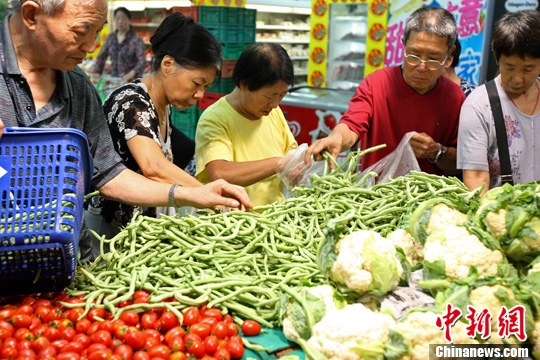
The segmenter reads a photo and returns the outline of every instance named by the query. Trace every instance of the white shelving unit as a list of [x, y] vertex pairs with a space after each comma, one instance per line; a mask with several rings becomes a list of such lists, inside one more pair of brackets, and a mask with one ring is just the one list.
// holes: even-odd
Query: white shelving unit
[[295, 84], [298, 84], [307, 82], [307, 70], [309, 51], [310, 25], [309, 21], [311, 10], [309, 2], [304, 3], [292, 4], [295, 2], [289, 2], [289, 6], [275, 6], [275, 1], [270, 4], [267, 0], [263, 5], [261, 0], [256, 4], [250, 4], [250, 0], [245, 7], [257, 9], [256, 42], [275, 43], [281, 44], [287, 51], [293, 62], [295, 75]]

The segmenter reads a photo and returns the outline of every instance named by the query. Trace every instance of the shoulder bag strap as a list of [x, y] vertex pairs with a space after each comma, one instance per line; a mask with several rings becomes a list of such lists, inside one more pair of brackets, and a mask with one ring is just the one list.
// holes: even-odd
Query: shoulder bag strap
[[503, 185], [507, 183], [513, 185], [513, 178], [510, 160], [508, 142], [507, 136], [501, 104], [496, 85], [495, 80], [492, 80], [486, 83], [486, 87], [494, 119], [497, 141], [498, 150], [500, 161], [501, 180]]

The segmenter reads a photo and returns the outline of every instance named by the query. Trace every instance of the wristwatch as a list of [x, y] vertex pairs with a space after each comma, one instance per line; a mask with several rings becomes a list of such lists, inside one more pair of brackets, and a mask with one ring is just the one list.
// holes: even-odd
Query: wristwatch
[[430, 162], [435, 163], [439, 163], [444, 160], [444, 159], [446, 155], [447, 149], [444, 145], [440, 144], [439, 145], [439, 149], [434, 159], [435, 160], [429, 160]]

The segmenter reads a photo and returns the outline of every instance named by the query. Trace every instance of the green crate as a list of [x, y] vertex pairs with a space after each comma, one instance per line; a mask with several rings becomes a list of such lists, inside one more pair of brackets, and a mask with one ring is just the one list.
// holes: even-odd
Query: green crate
[[243, 24], [247, 26], [251, 26], [255, 27], [256, 25], [256, 10], [254, 9], [244, 9], [246, 8], [243, 9], [244, 15]]
[[249, 43], [222, 43], [222, 51], [223, 59], [226, 60], [235, 60], [239, 58], [244, 49], [248, 44]]
[[184, 110], [179, 110], [172, 106], [171, 117], [171, 121], [173, 125], [191, 139], [194, 140], [197, 123], [200, 115], [199, 110], [197, 106], [192, 107]]
[[256, 38], [256, 29], [253, 25], [253, 27], [248, 27], [247, 25], [243, 27], [242, 32], [243, 40], [241, 40], [245, 43], [254, 43]]
[[222, 78], [220, 79], [216, 82], [211, 85], [207, 90], [207, 92], [211, 93], [226, 94], [231, 93], [235, 86], [233, 79], [229, 77], [230, 78]]
[[209, 25], [205, 25], [206, 29], [215, 36], [218, 41], [224, 43], [241, 43], [245, 42], [245, 30], [242, 26], [236, 25], [219, 25], [213, 26]]
[[198, 20], [203, 26], [210, 25], [242, 25], [244, 22], [244, 12], [242, 8], [233, 7], [215, 6], [199, 6]]

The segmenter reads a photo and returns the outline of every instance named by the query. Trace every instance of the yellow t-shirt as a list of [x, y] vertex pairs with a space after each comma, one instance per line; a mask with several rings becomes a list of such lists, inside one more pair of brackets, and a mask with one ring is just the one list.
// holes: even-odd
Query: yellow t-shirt
[[[217, 160], [240, 162], [259, 160], [274, 157], [282, 157], [290, 150], [297, 147], [297, 143], [289, 128], [283, 113], [279, 107], [271, 111], [269, 115], [257, 120], [250, 120], [237, 113], [223, 96], [204, 111], [198, 122], [195, 141], [196, 145], [196, 176], [203, 184], [211, 181], [205, 165], [212, 161]], [[245, 188], [255, 206], [270, 203], [284, 198], [283, 184], [275, 174]]]

